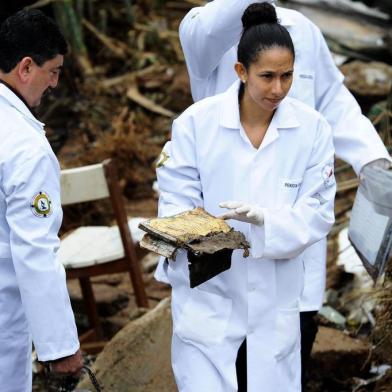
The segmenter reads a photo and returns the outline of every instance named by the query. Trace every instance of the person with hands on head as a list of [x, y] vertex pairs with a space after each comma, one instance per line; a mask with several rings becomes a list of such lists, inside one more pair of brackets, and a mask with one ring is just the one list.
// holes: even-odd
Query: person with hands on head
[[[365, 166], [377, 160], [387, 168], [392, 163], [389, 154], [371, 123], [362, 113], [356, 100], [343, 84], [344, 78], [335, 65], [332, 56], [320, 31], [310, 20], [295, 10], [279, 7], [275, 7], [279, 21], [289, 32], [294, 44], [296, 55], [292, 85], [289, 92], [289, 96], [296, 98], [316, 109], [325, 117], [332, 128], [334, 145], [337, 157], [352, 165], [358, 176]], [[213, 0], [204, 6], [196, 7], [189, 11], [181, 23], [179, 33], [189, 75], [192, 95], [195, 101], [224, 92], [236, 80], [237, 76], [233, 67], [237, 59], [237, 47], [242, 28], [241, 17], [245, 9], [252, 3], [260, 3], [264, 0]], [[303, 256], [305, 272], [305, 286], [300, 303], [301, 313], [302, 367], [306, 369], [311, 350], [317, 331], [317, 324], [314, 318], [322, 304], [325, 286], [326, 266], [326, 237], [318, 243], [306, 250]], [[159, 270], [156, 275], [165, 280], [164, 274]], [[267, 1], [273, 5], [275, 1]]]
[[161, 261], [158, 270], [172, 286], [172, 315], [173, 319], [172, 364], [179, 392], [234, 392], [244, 387], [237, 381], [236, 360], [240, 347], [247, 346], [247, 391], [252, 392], [299, 392], [301, 388], [300, 331], [299, 302], [303, 287], [303, 251], [326, 236], [334, 220], [333, 205], [336, 186], [333, 173], [334, 152], [330, 127], [320, 114], [300, 101], [287, 97], [293, 79], [295, 52], [288, 30], [278, 23], [275, 8], [268, 3], [249, 5], [242, 18], [243, 30], [238, 46], [238, 60], [234, 66], [237, 79], [227, 91], [193, 104], [173, 122], [171, 141], [166, 144], [163, 151], [164, 158], [157, 169], [157, 178], [160, 191], [159, 216], [168, 216], [202, 206], [210, 214], [228, 219], [233, 228], [244, 233], [251, 246], [249, 258], [244, 258], [242, 250], [234, 250], [230, 268], [191, 290], [186, 251], [179, 251], [175, 261]]
[[57, 85], [67, 47], [66, 41], [55, 23], [38, 10], [22, 10], [7, 18], [0, 26], [0, 122], [0, 144], [0, 392], [28, 392], [32, 390], [32, 375], [31, 352], [33, 343], [40, 361], [49, 362], [53, 371], [62, 374], [78, 376], [83, 366], [83, 359], [80, 351], [77, 331], [67, 289], [64, 269], [56, 257], [59, 244], [58, 233], [62, 219], [60, 192], [60, 166], [45, 136], [44, 125], [34, 115], [33, 108], [39, 105], [43, 94]]

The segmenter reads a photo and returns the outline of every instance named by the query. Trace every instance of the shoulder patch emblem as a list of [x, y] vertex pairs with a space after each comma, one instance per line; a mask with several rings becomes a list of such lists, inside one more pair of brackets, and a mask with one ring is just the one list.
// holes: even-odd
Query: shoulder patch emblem
[[41, 191], [32, 198], [31, 201], [30, 207], [32, 211], [32, 212], [36, 217], [45, 218], [51, 215], [52, 211], [51, 205], [51, 201], [49, 195], [45, 192]]
[[324, 182], [324, 186], [327, 188], [332, 186], [334, 183], [334, 166], [332, 162], [325, 165], [322, 170], [322, 178]]

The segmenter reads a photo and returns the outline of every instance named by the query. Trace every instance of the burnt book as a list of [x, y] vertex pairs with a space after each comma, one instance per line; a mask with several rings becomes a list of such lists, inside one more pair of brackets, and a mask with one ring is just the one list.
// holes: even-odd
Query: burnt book
[[187, 250], [190, 282], [192, 288], [201, 284], [231, 267], [231, 257], [234, 249], [244, 249], [244, 257], [249, 256], [249, 244], [242, 233], [234, 230], [223, 220], [213, 216], [201, 208], [197, 208], [173, 216], [161, 218], [154, 218], [140, 223], [139, 227], [147, 233], [140, 242], [140, 246], [163, 256], [171, 262], [175, 262], [177, 251], [181, 249]]

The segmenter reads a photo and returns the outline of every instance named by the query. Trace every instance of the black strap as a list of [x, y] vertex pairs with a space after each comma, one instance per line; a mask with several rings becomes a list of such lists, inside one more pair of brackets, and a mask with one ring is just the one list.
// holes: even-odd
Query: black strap
[[[47, 376], [52, 380], [51, 384], [54, 380], [56, 385], [51, 385], [49, 390], [52, 391], [54, 386], [56, 392], [77, 392], [77, 391], [81, 392], [83, 391], [75, 388], [76, 384], [78, 383], [78, 379], [72, 376], [65, 376], [57, 375], [52, 373], [47, 370]], [[87, 366], [83, 366], [82, 370], [88, 375], [93, 386], [94, 386], [95, 392], [102, 392], [104, 388], [98, 381], [95, 375], [91, 369]]]
[[88, 375], [92, 384], [95, 388], [96, 392], [100, 392], [104, 390], [103, 386], [101, 386], [92, 370], [88, 367], [87, 366], [83, 366], [83, 369]]

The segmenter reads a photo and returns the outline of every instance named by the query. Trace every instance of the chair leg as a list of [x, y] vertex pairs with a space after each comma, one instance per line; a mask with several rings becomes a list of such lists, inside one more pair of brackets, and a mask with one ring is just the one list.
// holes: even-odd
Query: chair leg
[[136, 251], [133, 260], [130, 256], [126, 261], [129, 267], [129, 274], [134, 291], [137, 306], [147, 308], [149, 308], [148, 300], [142, 275], [139, 265], [139, 261], [137, 257], [136, 258]]
[[102, 332], [95, 299], [90, 278], [79, 278], [80, 285], [86, 309], [91, 328], [94, 330], [95, 334], [96, 340], [102, 340]]

